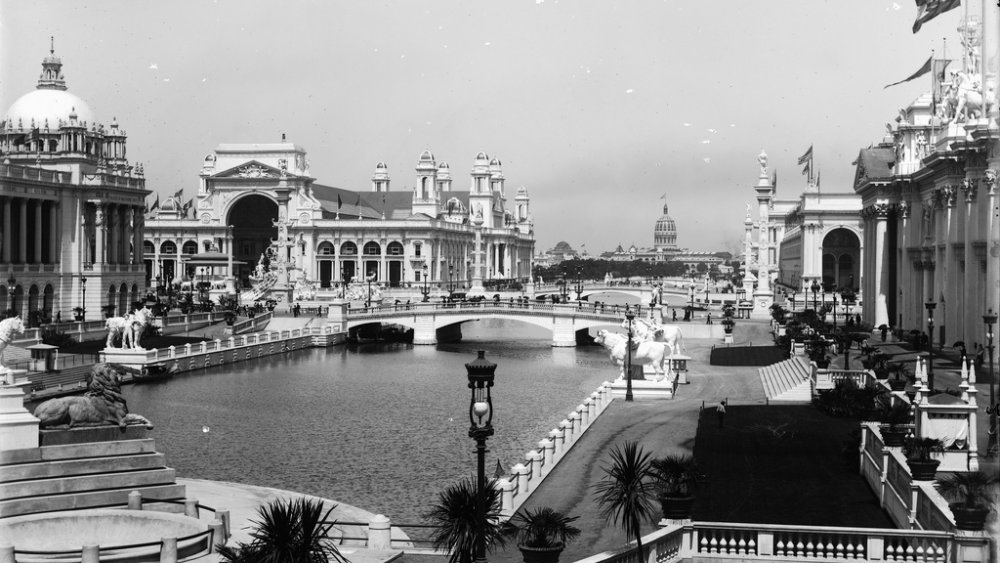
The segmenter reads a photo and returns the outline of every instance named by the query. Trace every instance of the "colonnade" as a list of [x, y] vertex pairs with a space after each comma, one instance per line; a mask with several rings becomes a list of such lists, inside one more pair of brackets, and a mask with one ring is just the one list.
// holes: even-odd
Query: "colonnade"
[[143, 210], [138, 206], [102, 202], [97, 200], [86, 201], [81, 225], [84, 235], [83, 239], [88, 243], [81, 246], [83, 265], [98, 264], [140, 264], [138, 252], [142, 247], [142, 238]]
[[0, 197], [0, 218], [2, 218], [2, 232], [0, 236], [0, 263], [11, 264], [53, 264], [59, 261], [60, 238], [59, 219], [59, 204], [56, 200], [15, 197]]

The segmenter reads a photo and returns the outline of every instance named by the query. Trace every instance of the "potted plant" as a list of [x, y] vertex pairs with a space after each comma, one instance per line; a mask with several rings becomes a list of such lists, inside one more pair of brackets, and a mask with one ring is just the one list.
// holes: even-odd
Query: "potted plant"
[[579, 517], [570, 517], [546, 506], [535, 510], [530, 509], [517, 513], [503, 525], [505, 535], [514, 537], [525, 563], [557, 563], [567, 542], [579, 536], [582, 531], [571, 524]]
[[922, 481], [929, 481], [934, 480], [940, 461], [931, 457], [944, 453], [944, 444], [941, 440], [929, 437], [919, 438], [914, 437], [906, 440], [904, 444], [904, 450], [913, 480]]
[[234, 545], [218, 547], [220, 561], [227, 563], [236, 563], [266, 561], [331, 561], [341, 563], [349, 562], [339, 550], [336, 543], [329, 535], [335, 523], [329, 519], [335, 507], [331, 506], [324, 512], [323, 501], [304, 497], [293, 500], [273, 499], [269, 504], [258, 507], [256, 520], [250, 520], [250, 542], [238, 542]]
[[724, 326], [724, 330], [725, 334], [732, 334], [735, 323], [734, 318], [728, 316], [723, 319], [722, 324]]
[[949, 474], [938, 479], [937, 486], [940, 493], [948, 500], [953, 501], [949, 506], [955, 518], [956, 529], [964, 530], [979, 531], [983, 530], [986, 518], [993, 506], [993, 498], [998, 481], [998, 477], [988, 475], [979, 470], [975, 472]]
[[613, 449], [611, 453], [612, 463], [603, 468], [605, 475], [594, 487], [600, 507], [601, 516], [609, 523], [619, 523], [627, 538], [634, 539], [637, 545], [637, 552], [642, 554], [641, 523], [655, 519], [655, 511], [653, 503], [656, 493], [653, 479], [650, 457], [636, 442], [627, 441]]
[[101, 307], [101, 309], [104, 314], [106, 319], [111, 319], [114, 313], [116, 306], [112, 304], [108, 304]]
[[75, 321], [79, 322], [84, 320], [85, 309], [81, 306], [77, 306], [72, 309], [74, 316]]
[[905, 366], [902, 364], [894, 364], [886, 368], [887, 375], [893, 375], [887, 381], [892, 391], [903, 391], [906, 387], [907, 383], [907, 379], [905, 371]]
[[816, 363], [817, 367], [824, 369], [828, 368], [830, 363], [830, 358], [827, 354], [827, 343], [823, 340], [812, 340], [809, 345], [808, 352], [810, 360]]
[[881, 402], [880, 409], [879, 418], [882, 425], [880, 429], [886, 447], [898, 447], [903, 445], [906, 431], [902, 426], [911, 422], [912, 420], [910, 405], [900, 400], [894, 401], [890, 400]]
[[473, 563], [475, 547], [481, 540], [488, 551], [504, 545], [506, 539], [500, 519], [501, 491], [494, 480], [489, 480], [483, 490], [479, 491], [475, 478], [469, 477], [449, 486], [439, 494], [438, 499], [425, 516], [433, 527], [431, 539], [435, 548], [443, 550], [452, 554], [450, 559], [451, 563]]
[[696, 460], [690, 455], [671, 455], [653, 460], [651, 466], [657, 492], [657, 497], [660, 503], [664, 518], [671, 519], [683, 519], [690, 518], [694, 499], [693, 490], [693, 485], [698, 477]]

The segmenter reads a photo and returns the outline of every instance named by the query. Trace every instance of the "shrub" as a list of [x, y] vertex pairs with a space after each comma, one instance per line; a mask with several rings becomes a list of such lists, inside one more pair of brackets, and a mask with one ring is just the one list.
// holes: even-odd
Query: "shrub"
[[44, 329], [41, 333], [41, 337], [42, 343], [49, 345], [56, 346], [60, 348], [68, 347], [74, 345], [77, 341], [71, 336], [65, 332], [54, 330], [56, 329]]

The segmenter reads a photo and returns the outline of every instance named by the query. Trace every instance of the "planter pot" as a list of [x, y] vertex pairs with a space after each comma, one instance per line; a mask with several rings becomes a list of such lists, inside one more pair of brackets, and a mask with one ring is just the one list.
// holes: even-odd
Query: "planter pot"
[[828, 369], [830, 364], [830, 360], [817, 360], [816, 363], [818, 368], [823, 369]]
[[562, 545], [555, 547], [531, 547], [520, 545], [518, 547], [521, 552], [524, 563], [558, 563], [561, 554], [564, 548]]
[[909, 466], [913, 480], [918, 481], [933, 481], [940, 462], [939, 460], [927, 460], [907, 459], [907, 465]]
[[660, 503], [664, 518], [676, 520], [687, 519], [691, 517], [692, 506], [694, 501], [694, 496], [674, 497], [660, 495], [658, 499]]
[[902, 391], [906, 388], [907, 382], [904, 380], [889, 379], [888, 383], [892, 391]]
[[904, 445], [905, 438], [906, 434], [906, 430], [892, 430], [887, 427], [881, 428], [881, 433], [886, 447], [900, 447]]
[[989, 508], [970, 508], [960, 503], [954, 503], [949, 505], [955, 518], [955, 524], [957, 529], [971, 531], [983, 531], [986, 519], [989, 512]]

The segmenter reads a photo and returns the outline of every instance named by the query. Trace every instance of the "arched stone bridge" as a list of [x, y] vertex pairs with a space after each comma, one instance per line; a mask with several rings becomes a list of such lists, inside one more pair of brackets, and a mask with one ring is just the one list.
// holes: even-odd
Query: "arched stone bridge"
[[[641, 304], [645, 304], [649, 302], [652, 296], [653, 287], [645, 285], [641, 286], [596, 284], [584, 284], [580, 297], [584, 299], [592, 295], [602, 293], [609, 293], [627, 295], [638, 298]], [[548, 283], [543, 285], [534, 285], [534, 296], [547, 295], [559, 295], [562, 291], [561, 285]], [[664, 285], [662, 289], [662, 294], [687, 295], [687, 289]], [[566, 288], [567, 294], [572, 298], [576, 298], [575, 284], [567, 281]]]
[[[529, 301], [525, 303], [486, 300], [481, 302], [445, 303], [421, 303], [406, 305], [389, 305], [368, 309], [349, 309], [346, 303], [331, 305], [329, 320], [334, 323], [341, 323], [344, 331], [371, 324], [392, 324], [414, 329], [413, 344], [432, 345], [437, 343], [439, 334], [446, 335], [448, 328], [457, 329], [462, 323], [475, 320], [496, 318], [516, 320], [552, 331], [552, 347], [574, 347], [577, 343], [577, 335], [591, 328], [618, 326], [624, 319], [624, 308], [609, 306], [597, 308], [589, 304], [547, 304]], [[638, 313], [646, 314], [645, 308], [641, 308]]]

